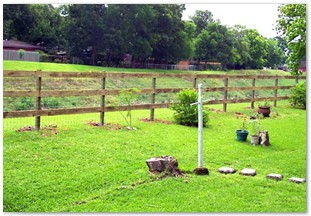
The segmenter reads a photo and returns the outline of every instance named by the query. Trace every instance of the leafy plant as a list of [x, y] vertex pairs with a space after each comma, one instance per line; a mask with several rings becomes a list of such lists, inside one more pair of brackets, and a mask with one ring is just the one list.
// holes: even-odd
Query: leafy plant
[[136, 88], [133, 88], [129, 90], [121, 90], [119, 95], [120, 97], [120, 102], [125, 103], [128, 107], [128, 109], [126, 115], [125, 115], [121, 112], [120, 112], [123, 118], [124, 118], [128, 125], [129, 129], [133, 129], [132, 124], [132, 115], [131, 108], [134, 102], [137, 98], [137, 93], [141, 92], [140, 91], [140, 90]]
[[22, 59], [23, 58], [25, 54], [25, 50], [21, 49], [19, 49], [18, 52], [19, 59]]
[[33, 108], [34, 106], [33, 100], [30, 98], [25, 97], [21, 98], [18, 102], [16, 102], [14, 106], [15, 106], [15, 110], [29, 110]]
[[[177, 123], [182, 125], [191, 126], [198, 126], [198, 106], [196, 105], [191, 106], [190, 104], [198, 101], [198, 94], [196, 90], [190, 89], [186, 89], [181, 91], [177, 94], [177, 98], [179, 101], [179, 103], [175, 104], [170, 107], [170, 109], [174, 110], [174, 118], [176, 122]], [[204, 109], [203, 110], [203, 117], [202, 115], [203, 121], [203, 127], [206, 127], [209, 120], [208, 111]]]
[[48, 98], [44, 98], [42, 101], [42, 103], [43, 107], [48, 108], [57, 108], [61, 106], [61, 105], [60, 101], [56, 98], [52, 97]]
[[241, 130], [244, 131], [248, 130], [247, 129], [247, 122], [246, 118], [244, 118], [242, 124]]
[[260, 103], [259, 106], [260, 107], [266, 107], [267, 108], [271, 106], [269, 101], [265, 100], [264, 103]]
[[248, 123], [251, 125], [251, 135], [254, 135], [252, 136], [257, 135], [258, 137], [260, 130], [260, 121], [258, 120], [252, 120]]
[[290, 103], [293, 107], [297, 107], [306, 109], [306, 82], [303, 82], [299, 83], [292, 89], [290, 99], [289, 98]]

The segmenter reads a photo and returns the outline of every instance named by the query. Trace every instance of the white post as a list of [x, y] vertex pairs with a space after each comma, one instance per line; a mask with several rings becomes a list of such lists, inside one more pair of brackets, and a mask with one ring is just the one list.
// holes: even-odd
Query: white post
[[202, 111], [203, 107], [202, 100], [202, 83], [201, 83], [199, 84], [198, 85], [198, 167], [203, 167], [202, 149], [203, 149], [202, 143], [203, 139], [202, 135], [203, 127], [203, 115]]

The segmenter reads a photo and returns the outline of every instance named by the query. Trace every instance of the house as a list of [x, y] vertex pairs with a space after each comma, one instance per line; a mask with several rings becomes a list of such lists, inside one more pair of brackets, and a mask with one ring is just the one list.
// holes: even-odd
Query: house
[[15, 40], [4, 40], [3, 43], [3, 50], [10, 50], [17, 51], [21, 49], [23, 49], [25, 51], [32, 52], [36, 52], [38, 50], [46, 51], [47, 50], [43, 47], [35, 45], [30, 44], [26, 42]]
[[40, 60], [40, 54], [38, 51], [40, 50], [46, 53], [46, 49], [43, 47], [31, 44], [26, 42], [15, 40], [3, 40], [3, 59], [6, 60], [15, 60], [30, 61], [34, 61], [39, 62]]

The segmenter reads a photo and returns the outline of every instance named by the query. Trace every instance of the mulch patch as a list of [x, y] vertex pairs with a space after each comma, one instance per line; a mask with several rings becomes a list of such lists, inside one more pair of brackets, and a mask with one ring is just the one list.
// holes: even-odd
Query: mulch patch
[[141, 118], [140, 121], [143, 122], [154, 122], [166, 124], [168, 125], [173, 123], [170, 121], [160, 119], [156, 119], [153, 121], [149, 120], [151, 119], [145, 118]]
[[26, 126], [21, 128], [17, 130], [16, 131], [16, 132], [20, 132], [33, 131], [35, 130], [35, 128], [31, 126]]

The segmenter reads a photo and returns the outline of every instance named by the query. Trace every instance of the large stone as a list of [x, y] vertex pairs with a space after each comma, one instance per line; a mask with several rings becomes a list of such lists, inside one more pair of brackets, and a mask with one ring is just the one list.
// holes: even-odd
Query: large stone
[[157, 174], [163, 172], [165, 172], [176, 175], [180, 175], [183, 173], [179, 170], [177, 161], [174, 157], [170, 156], [160, 156], [162, 157], [152, 158], [146, 160], [146, 165], [147, 163], [150, 172]]
[[218, 172], [225, 174], [232, 174], [236, 172], [237, 171], [233, 168], [227, 167], [222, 167], [218, 169]]
[[284, 177], [280, 174], [275, 174], [271, 173], [273, 174], [268, 174], [266, 177], [270, 179], [278, 180], [282, 180], [283, 178]]
[[245, 168], [241, 170], [240, 174], [242, 175], [251, 176], [255, 176], [256, 174], [256, 170], [247, 168]]
[[302, 183], [306, 181], [304, 178], [301, 178], [293, 177], [291, 178], [287, 181], [297, 183]]

